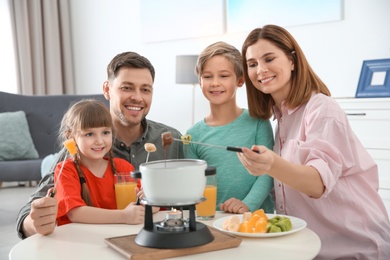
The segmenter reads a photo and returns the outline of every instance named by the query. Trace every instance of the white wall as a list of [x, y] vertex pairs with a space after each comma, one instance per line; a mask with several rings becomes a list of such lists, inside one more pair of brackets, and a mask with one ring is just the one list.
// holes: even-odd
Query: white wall
[[[175, 63], [176, 55], [187, 54], [198, 54], [208, 45], [216, 41], [223, 40], [235, 46], [240, 50], [244, 39], [252, 28], [246, 32], [234, 34], [226, 34], [200, 38], [148, 43], [141, 42], [140, 0], [70, 0], [71, 4], [73, 48], [75, 65], [76, 88], [78, 94], [97, 93], [102, 93], [102, 83], [106, 78], [106, 67], [109, 62], [117, 53], [125, 51], [135, 51], [147, 57], [155, 67], [156, 71], [155, 89], [152, 108], [148, 118], [176, 127], [183, 133], [191, 126], [192, 105], [192, 86], [175, 84]], [[390, 35], [389, 31], [390, 17], [390, 0], [344, 0], [344, 14], [342, 21], [296, 26], [287, 28], [295, 37], [304, 51], [312, 67], [328, 86], [335, 97], [354, 97], [356, 90], [363, 60], [390, 58]], [[201, 120], [208, 112], [209, 108], [197, 85], [196, 94], [195, 122]], [[238, 91], [238, 104], [246, 108], [245, 87]], [[170, 16], [169, 5], [166, 10], [160, 10]]]

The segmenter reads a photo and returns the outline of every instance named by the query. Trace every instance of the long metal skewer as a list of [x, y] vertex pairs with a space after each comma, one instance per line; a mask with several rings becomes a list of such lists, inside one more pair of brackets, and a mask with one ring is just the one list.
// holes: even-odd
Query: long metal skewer
[[[227, 146], [223, 146], [211, 144], [204, 143], [192, 141], [179, 139], [175, 138], [172, 138], [173, 140], [185, 143], [190, 143], [202, 145], [211, 147], [216, 148], [222, 149], [235, 152], [242, 152], [242, 148], [238, 147]], [[251, 150], [257, 153], [259, 153], [259, 151]]]
[[[65, 150], [64, 157], [62, 163], [58, 176], [57, 181], [54, 181], [54, 187], [49, 196], [53, 198], [56, 192], [57, 183], [58, 183], [62, 174], [63, 166], [64, 168], [65, 161], [68, 156], [68, 154], [72, 154], [73, 155], [77, 153], [77, 145], [74, 139], [72, 138], [70, 139], [68, 139], [63, 142], [64, 146], [64, 147], [61, 151], [62, 153], [65, 148]], [[61, 154], [57, 157], [60, 158]], [[55, 166], [54, 167], [55, 169]], [[54, 169], [53, 170], [54, 172]]]
[[[63, 156], [62, 163], [59, 174], [57, 178], [57, 181], [54, 182], [54, 187], [49, 196], [53, 198], [56, 192], [57, 183], [58, 183], [61, 176], [62, 172], [65, 162], [66, 159], [68, 155], [68, 152], [65, 147], [59, 152], [59, 154], [55, 161], [55, 165], [56, 164], [61, 160], [59, 160], [63, 154]], [[54, 171], [54, 169], [51, 170]]]

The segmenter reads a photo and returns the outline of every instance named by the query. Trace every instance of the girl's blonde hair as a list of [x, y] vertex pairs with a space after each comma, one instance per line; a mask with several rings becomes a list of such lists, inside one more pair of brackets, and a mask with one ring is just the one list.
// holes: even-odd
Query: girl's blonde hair
[[295, 108], [308, 102], [313, 92], [318, 93], [322, 93], [328, 96], [331, 95], [329, 90], [319, 77], [315, 73], [310, 66], [303, 52], [297, 42], [289, 32], [283, 28], [275, 25], [267, 25], [262, 28], [257, 28], [251, 31], [244, 42], [242, 48], [242, 62], [244, 70], [247, 93], [248, 105], [248, 109], [252, 117], [268, 119], [272, 116], [272, 108], [275, 104], [275, 103], [270, 94], [265, 94], [254, 87], [248, 75], [248, 70], [246, 58], [247, 49], [261, 39], [265, 39], [273, 44], [278, 48], [283, 51], [288, 58], [293, 61], [294, 67], [291, 76], [291, 90], [285, 102], [286, 106], [290, 108]]
[[[75, 137], [79, 131], [86, 129], [102, 127], [109, 127], [113, 130], [113, 124], [109, 109], [102, 102], [95, 99], [83, 99], [70, 106], [62, 119], [59, 134], [59, 140], [61, 144], [66, 140]], [[81, 170], [79, 157], [77, 153], [72, 157], [79, 176], [82, 189], [81, 194], [82, 194], [82, 198], [88, 206], [93, 206], [83, 171]], [[113, 172], [116, 172], [115, 166], [113, 160], [112, 150], [111, 148], [108, 154], [110, 164]]]

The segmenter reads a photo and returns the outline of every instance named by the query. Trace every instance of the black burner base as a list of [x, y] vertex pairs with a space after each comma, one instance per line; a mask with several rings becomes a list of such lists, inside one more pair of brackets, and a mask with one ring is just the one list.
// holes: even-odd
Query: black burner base
[[164, 231], [158, 230], [155, 224], [152, 231], [150, 230], [142, 229], [136, 237], [135, 239], [135, 243], [141, 246], [154, 248], [169, 249], [173, 249], [193, 247], [203, 245], [213, 241], [214, 237], [206, 225], [202, 223], [196, 222], [196, 230], [191, 231], [189, 230], [174, 232], [176, 231]]

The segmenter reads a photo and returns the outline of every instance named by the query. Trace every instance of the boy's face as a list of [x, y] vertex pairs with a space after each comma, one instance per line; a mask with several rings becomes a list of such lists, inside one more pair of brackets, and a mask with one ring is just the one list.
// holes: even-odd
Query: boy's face
[[105, 96], [110, 102], [110, 111], [114, 122], [129, 126], [139, 125], [141, 122], [147, 115], [151, 107], [153, 90], [153, 81], [152, 76], [149, 70], [145, 68], [144, 69], [130, 68], [122, 68], [115, 79], [110, 82], [106, 81], [103, 86], [103, 92]]
[[223, 104], [228, 102], [232, 100], [235, 101], [236, 92], [237, 88], [242, 86], [244, 82], [244, 77], [237, 78], [234, 67], [233, 63], [226, 58], [220, 55], [218, 55], [211, 58], [205, 63], [200, 79], [200, 86], [201, 86], [203, 95], [208, 99], [211, 104]]

